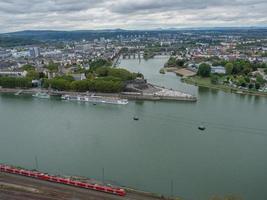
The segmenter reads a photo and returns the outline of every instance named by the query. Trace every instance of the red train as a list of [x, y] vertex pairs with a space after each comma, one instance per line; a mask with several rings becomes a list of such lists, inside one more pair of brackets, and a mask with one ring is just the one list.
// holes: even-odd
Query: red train
[[125, 190], [120, 188], [115, 188], [107, 186], [103, 186], [95, 184], [86, 183], [69, 179], [53, 176], [48, 175], [43, 173], [31, 171], [20, 169], [15, 168], [5, 165], [1, 165], [0, 163], [0, 171], [3, 172], [29, 177], [51, 182], [64, 184], [81, 188], [89, 189], [102, 192], [108, 193], [121, 196], [125, 196], [126, 194]]

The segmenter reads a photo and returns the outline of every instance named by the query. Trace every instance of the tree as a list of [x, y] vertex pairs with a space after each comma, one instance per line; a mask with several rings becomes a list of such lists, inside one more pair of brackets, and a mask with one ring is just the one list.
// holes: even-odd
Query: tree
[[32, 80], [35, 80], [40, 78], [40, 74], [36, 71], [34, 70], [30, 70], [28, 71], [27, 72], [27, 73], [26, 77]]
[[28, 88], [32, 87], [32, 84], [30, 79], [28, 78], [23, 78], [7, 77], [0, 77], [0, 86], [4, 87], [5, 88], [17, 88], [15, 87], [24, 88]]
[[209, 64], [203, 63], [199, 66], [198, 72], [198, 76], [199, 75], [203, 77], [209, 77], [211, 72], [211, 68]]
[[233, 70], [234, 67], [232, 63], [227, 63], [225, 66], [226, 73], [227, 75], [231, 75], [233, 71]]
[[237, 80], [237, 85], [244, 87], [248, 86], [247, 85], [247, 83], [244, 77], [244, 75], [243, 77], [242, 75], [238, 77]]
[[20, 69], [27, 71], [31, 70], [35, 70], [35, 67], [29, 64], [27, 64], [21, 67], [23, 68]]
[[214, 84], [218, 84], [219, 82], [219, 76], [217, 75], [212, 75], [211, 78], [211, 83]]
[[256, 80], [260, 85], [261, 83], [261, 85], [265, 83], [266, 81], [263, 77], [263, 76], [259, 74], [256, 76]]
[[176, 66], [179, 67], [183, 67], [185, 64], [185, 60], [178, 59], [177, 61], [176, 59]]
[[90, 69], [91, 71], [95, 71], [97, 68], [102, 67], [107, 67], [112, 65], [113, 64], [109, 61], [105, 59], [100, 58], [100, 59], [95, 60], [90, 62], [89, 65], [90, 63]]
[[166, 67], [174, 67], [176, 64], [176, 58], [172, 56], [173, 57], [170, 57], [167, 63]]
[[254, 84], [250, 83], [248, 86], [249, 89], [253, 89], [254, 88]]
[[58, 72], [58, 69], [59, 65], [53, 62], [51, 62], [46, 66], [44, 67], [46, 68], [51, 72]]
[[257, 82], [255, 85], [255, 89], [259, 90], [261, 86], [260, 83]]

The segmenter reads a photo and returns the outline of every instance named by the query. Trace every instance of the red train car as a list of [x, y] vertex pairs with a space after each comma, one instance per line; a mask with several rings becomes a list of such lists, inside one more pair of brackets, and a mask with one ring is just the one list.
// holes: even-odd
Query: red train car
[[98, 185], [94, 184], [86, 183], [78, 181], [70, 180], [72, 179], [67, 179], [60, 177], [52, 176], [38, 172], [34, 172], [32, 171], [14, 168], [6, 165], [1, 165], [0, 163], [0, 171], [3, 172], [19, 175], [35, 178], [46, 181], [54, 182], [55, 183], [59, 183], [72, 186], [88, 189], [94, 190], [96, 191], [108, 193], [117, 195], [121, 196], [125, 196], [126, 194], [125, 190], [120, 188], [116, 188], [105, 186]]

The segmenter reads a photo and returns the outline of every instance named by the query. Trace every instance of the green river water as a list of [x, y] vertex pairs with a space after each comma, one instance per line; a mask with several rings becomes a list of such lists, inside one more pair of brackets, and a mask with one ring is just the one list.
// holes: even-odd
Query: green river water
[[[171, 195], [171, 182], [173, 182], [173, 193], [187, 200], [207, 200], [214, 195], [225, 195], [234, 194], [246, 200], [267, 200], [267, 98], [232, 94], [219, 91], [196, 87], [181, 83], [179, 78], [173, 74], [159, 74], [159, 70], [167, 59], [162, 57], [147, 61], [129, 60], [122, 60], [120, 65], [136, 72], [142, 72], [150, 82], [160, 85], [190, 93], [198, 96], [198, 103], [176, 102], [166, 102], [132, 101], [127, 105], [95, 105], [85, 103], [65, 102], [53, 99], [49, 100], [34, 99], [29, 96], [16, 97], [12, 94], [0, 94], [0, 163], [6, 163], [31, 169], [36, 168], [36, 159], [38, 163], [38, 169], [54, 174], [80, 175], [102, 180], [102, 169], [105, 169], [105, 180], [110, 182], [160, 194]], [[203, 123], [208, 128], [202, 133], [197, 127]], [[133, 116], [138, 116], [141, 120], [133, 122]]]

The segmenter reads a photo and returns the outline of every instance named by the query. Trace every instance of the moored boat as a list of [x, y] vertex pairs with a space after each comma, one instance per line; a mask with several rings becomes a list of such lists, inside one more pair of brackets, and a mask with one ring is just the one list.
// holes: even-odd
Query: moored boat
[[32, 95], [33, 97], [43, 99], [49, 99], [50, 97], [50, 95], [46, 93], [42, 92], [37, 92], [36, 94]]
[[127, 99], [123, 99], [110, 97], [94, 96], [95, 95], [87, 96], [83, 96], [77, 95], [79, 96], [65, 95], [64, 95], [60, 97], [63, 100], [72, 101], [85, 102], [89, 102], [94, 104], [94, 105], [98, 103], [109, 104], [123, 105], [127, 105], [128, 104], [128, 100]]

